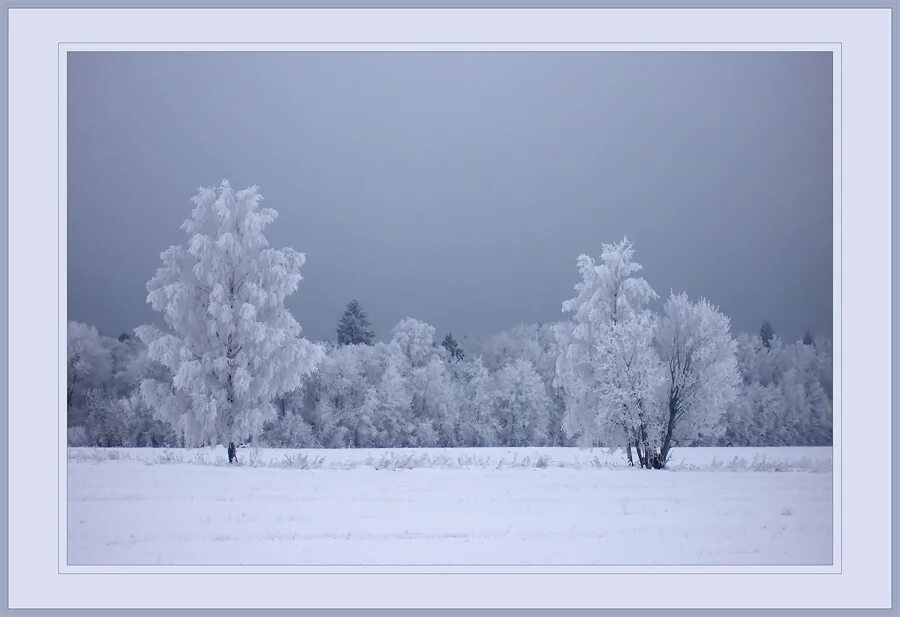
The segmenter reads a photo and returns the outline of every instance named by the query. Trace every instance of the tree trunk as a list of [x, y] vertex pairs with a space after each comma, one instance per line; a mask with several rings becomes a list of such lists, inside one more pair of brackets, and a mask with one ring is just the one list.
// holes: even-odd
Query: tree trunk
[[229, 442], [227, 450], [228, 450], [228, 460], [229, 464], [236, 463], [238, 462], [236, 451], [236, 447], [233, 442]]
[[668, 407], [669, 414], [666, 431], [659, 454], [659, 468], [664, 468], [667, 460], [669, 451], [671, 446], [674, 429], [675, 419], [675, 413], [677, 405], [677, 401], [676, 398], [670, 395]]
[[635, 448], [638, 458], [640, 468], [645, 468], [645, 454], [642, 449], [640, 442], [635, 442]]
[[652, 460], [654, 455], [649, 444], [646, 427], [642, 425], [639, 431], [639, 437], [641, 448], [643, 452], [643, 457], [641, 458], [642, 468], [648, 469], [652, 469]]
[[634, 466], [633, 458], [632, 453], [632, 445], [631, 441], [629, 441], [626, 448], [627, 458], [629, 466]]

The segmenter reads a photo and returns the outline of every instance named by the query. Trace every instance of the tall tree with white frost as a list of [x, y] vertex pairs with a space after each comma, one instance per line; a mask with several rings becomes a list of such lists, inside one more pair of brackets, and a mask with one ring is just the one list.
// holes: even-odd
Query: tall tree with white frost
[[598, 404], [598, 417], [601, 433], [607, 435], [607, 440], [621, 442], [623, 438], [631, 461], [631, 447], [635, 449], [639, 465], [645, 468], [657, 468], [661, 466], [657, 454], [662, 446], [664, 435], [664, 422], [659, 412], [664, 376], [663, 367], [658, 354], [652, 345], [656, 318], [648, 311], [641, 311], [628, 318], [621, 319], [602, 327], [603, 341], [597, 348], [597, 370], [599, 377], [597, 388]]
[[374, 415], [374, 422], [378, 437], [377, 447], [395, 447], [408, 443], [408, 436], [406, 430], [408, 425], [407, 420], [411, 403], [411, 397], [405, 380], [399, 367], [400, 360], [399, 353], [385, 353], [386, 367], [377, 386], [376, 393], [377, 397]]
[[434, 340], [435, 328], [424, 322], [408, 317], [403, 319], [393, 328], [391, 345], [398, 350], [402, 358], [401, 373], [406, 380], [410, 392], [411, 432], [411, 445], [422, 447], [440, 446], [444, 447], [457, 445], [459, 412], [454, 403], [454, 389], [451, 383], [451, 375]]
[[666, 302], [656, 335], [657, 347], [666, 367], [666, 394], [664, 408], [665, 425], [658, 463], [664, 465], [675, 436], [688, 441], [705, 435], [720, 428], [719, 420], [734, 399], [741, 381], [736, 358], [736, 344], [730, 332], [730, 320], [705, 299], [691, 303], [686, 294], [672, 294]]
[[495, 395], [494, 380], [490, 372], [485, 366], [480, 356], [476, 356], [472, 359], [452, 363], [451, 367], [453, 378], [455, 404], [459, 413], [459, 431], [461, 444], [469, 446], [487, 447], [499, 445], [499, 427], [494, 409], [497, 399]]
[[148, 283], [148, 303], [162, 314], [169, 331], [142, 325], [135, 332], [148, 347], [149, 358], [167, 367], [173, 375], [171, 383], [145, 378], [140, 389], [146, 402], [183, 434], [187, 446], [240, 442], [260, 434], [265, 422], [275, 417], [274, 398], [298, 386], [303, 375], [313, 369], [323, 353], [319, 347], [300, 337], [301, 328], [284, 305], [285, 298], [297, 290], [305, 257], [291, 248], [271, 249], [262, 231], [277, 218], [276, 210], [260, 207], [261, 196], [256, 186], [234, 192], [226, 180], [217, 188], [202, 188], [192, 200], [195, 208], [181, 227], [190, 237], [186, 245], [170, 247], [161, 254], [163, 265]]
[[634, 247], [626, 238], [620, 243], [603, 245], [599, 262], [583, 254], [577, 261], [582, 280], [575, 285], [576, 297], [563, 302], [563, 311], [572, 314], [571, 321], [559, 324], [556, 329], [560, 350], [556, 368], [557, 384], [563, 388], [566, 405], [563, 427], [570, 436], [579, 436], [582, 442], [593, 444], [600, 440], [627, 446], [630, 460], [632, 446], [636, 448], [642, 466], [647, 466], [659, 443], [659, 431], [655, 423], [657, 403], [655, 396], [661, 383], [658, 358], [652, 347], [653, 320], [648, 307], [650, 301], [657, 297], [647, 281], [636, 275], [643, 267], [633, 261]]

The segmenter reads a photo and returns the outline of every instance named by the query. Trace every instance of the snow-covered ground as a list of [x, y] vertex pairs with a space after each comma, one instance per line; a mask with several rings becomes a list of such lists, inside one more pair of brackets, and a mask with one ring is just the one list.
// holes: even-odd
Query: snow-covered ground
[[572, 448], [507, 448], [357, 450], [240, 450], [241, 466], [228, 466], [224, 449], [70, 449], [68, 468], [68, 560], [70, 564], [249, 564], [264, 565], [325, 564], [633, 565], [652, 564], [830, 564], [833, 558], [831, 448], [686, 448], [674, 450], [668, 471], [644, 471], [623, 467], [622, 453]]

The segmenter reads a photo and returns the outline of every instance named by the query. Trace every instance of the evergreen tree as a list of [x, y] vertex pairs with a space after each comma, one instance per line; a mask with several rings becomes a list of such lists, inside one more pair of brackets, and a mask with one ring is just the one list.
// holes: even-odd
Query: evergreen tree
[[760, 339], [762, 343], [767, 349], [771, 347], [772, 340], [775, 338], [775, 331], [773, 327], [769, 321], [764, 321], [761, 327], [760, 332]]
[[442, 346], [448, 353], [450, 359], [460, 361], [464, 360], [464, 353], [460, 345], [453, 337], [452, 333], [448, 333], [442, 341]]
[[347, 306], [345, 311], [340, 320], [337, 329], [337, 341], [338, 345], [349, 345], [360, 344], [371, 345], [374, 340], [374, 333], [370, 323], [366, 314], [357, 300], [352, 300]]

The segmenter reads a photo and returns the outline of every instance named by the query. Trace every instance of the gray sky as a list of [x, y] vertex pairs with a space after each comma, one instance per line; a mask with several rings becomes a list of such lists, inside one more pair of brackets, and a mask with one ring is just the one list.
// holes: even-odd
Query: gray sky
[[334, 327], [347, 301], [359, 298], [382, 339], [403, 316], [414, 316], [460, 336], [486, 334], [524, 322], [559, 320], [561, 301], [573, 295], [578, 253], [599, 254], [601, 243], [630, 237], [650, 284], [664, 297], [670, 289], [708, 298], [732, 318], [735, 330], [756, 331], [767, 318], [784, 338], [799, 338], [806, 329], [830, 335], [832, 316], [832, 62], [828, 53], [572, 53], [328, 52], [316, 53], [80, 53], [68, 54], [68, 318], [91, 323], [110, 336], [160, 319], [146, 304], [146, 286], [165, 247], [187, 241], [179, 226], [189, 215], [195, 190], [227, 178], [236, 189], [255, 184], [280, 217], [267, 231], [272, 246], [290, 246], [308, 254], [302, 283], [288, 304], [309, 338], [334, 338]]

